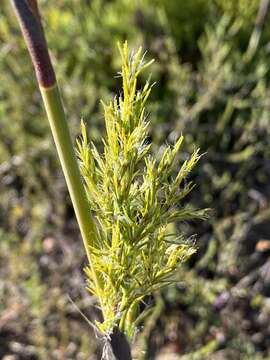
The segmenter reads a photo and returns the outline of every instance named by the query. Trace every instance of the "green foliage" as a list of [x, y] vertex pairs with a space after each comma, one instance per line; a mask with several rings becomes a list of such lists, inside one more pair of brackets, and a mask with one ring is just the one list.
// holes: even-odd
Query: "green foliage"
[[[186, 64], [178, 64], [178, 72], [175, 82], [182, 85], [174, 88], [175, 97], [178, 98], [178, 118], [170, 133], [175, 136], [175, 131], [187, 133], [186, 139], [187, 151], [192, 149], [195, 142], [202, 150], [207, 152], [195, 177], [196, 182], [201, 181], [198, 194], [195, 189], [192, 193], [192, 203], [199, 207], [210, 207], [216, 210], [211, 220], [212, 226], [211, 232], [202, 230], [206, 238], [201, 244], [198, 260], [194, 266], [195, 273], [186, 272], [185, 278], [186, 282], [185, 291], [174, 296], [171, 304], [177, 301], [191, 311], [191, 318], [196, 320], [189, 332], [189, 347], [194, 339], [203, 339], [207, 328], [215, 327], [221, 330], [226, 342], [217, 346], [226, 349], [223, 354], [229, 358], [251, 358], [264, 353], [256, 348], [255, 342], [242, 328], [240, 319], [246, 318], [252, 328], [254, 321], [253, 317], [249, 317], [242, 307], [243, 303], [251, 314], [254, 299], [263, 294], [267, 297], [268, 281], [259, 274], [266, 255], [256, 250], [256, 244], [260, 244], [261, 239], [268, 239], [269, 217], [269, 146], [269, 69], [267, 48], [261, 45], [253, 59], [247, 59], [245, 50], [238, 47], [236, 40], [242, 30], [242, 22], [224, 16], [215, 26], [206, 26], [205, 33], [199, 41], [201, 55], [195, 70]], [[211, 306], [216, 301], [212, 298], [213, 290], [230, 297], [224, 311], [220, 310], [216, 313]], [[260, 349], [265, 345], [264, 325], [260, 324]], [[263, 316], [265, 305], [260, 304], [255, 316]], [[201, 348], [198, 352], [192, 352], [186, 356], [192, 359], [194, 355], [204, 358], [200, 353]], [[209, 305], [205, 305], [206, 295], [204, 290], [210, 286], [212, 290], [206, 292]], [[220, 288], [218, 278], [225, 280]], [[214, 359], [217, 350], [212, 350]], [[270, 266], [266, 259], [264, 266]], [[228, 322], [228, 316], [234, 320]]]
[[[215, 208], [218, 212], [218, 216], [224, 216], [242, 210], [253, 212], [258, 207], [255, 203], [247, 209], [245, 205], [250, 199], [249, 189], [253, 188], [264, 187], [268, 178], [269, 170], [266, 165], [269, 158], [269, 102], [267, 94], [269, 90], [269, 67], [267, 63], [265, 49], [260, 49], [260, 57], [246, 61], [245, 53], [235, 48], [234, 40], [240, 30], [238, 22], [231, 22], [229, 18], [224, 16], [216, 27], [206, 27], [206, 33], [199, 42], [202, 58], [198, 66], [198, 71], [193, 73], [184, 67], [185, 75], [182, 87], [178, 93], [179, 101], [182, 105], [179, 112], [178, 130], [184, 132], [189, 130], [189, 139], [191, 149], [194, 143], [198, 144], [203, 151], [207, 151], [207, 161], [202, 168], [201, 176], [208, 180], [204, 182], [203, 197], [206, 206], [213, 206], [214, 201], [218, 202]], [[197, 131], [198, 127], [202, 131]]]
[[176, 1], [154, 0], [155, 5], [160, 7], [163, 11], [163, 22], [165, 31], [175, 39], [175, 44], [177, 49], [181, 49], [186, 52], [186, 56], [191, 54], [196, 50], [198, 37], [199, 37], [203, 29], [208, 16], [212, 9], [210, 2], [203, 0]]
[[220, 9], [227, 15], [250, 23], [251, 26], [254, 25], [257, 12], [258, 8], [259, 8], [260, 0], [250, 0], [248, 1], [248, 5], [247, 7], [247, 2], [244, 0], [240, 0], [236, 1], [232, 0], [215, 0], [215, 2]]
[[[172, 144], [182, 131], [186, 135], [179, 157], [184, 162], [188, 153], [193, 153], [195, 143], [206, 154], [200, 161], [200, 166], [192, 171], [189, 178], [199, 185], [187, 197], [196, 208], [212, 207], [215, 211], [211, 217], [211, 226], [190, 224], [184, 228], [191, 234], [198, 233], [199, 240], [197, 252], [191, 259], [187, 270], [185, 266], [181, 267], [178, 284], [165, 290], [166, 305], [143, 339], [147, 344], [146, 352], [159, 351], [166, 341], [170, 347], [172, 330], [177, 319], [183, 319], [175, 341], [190, 358], [214, 340], [216, 332], [224, 335], [227, 339], [208, 355], [209, 360], [222, 356], [229, 359], [269, 359], [269, 306], [268, 253], [255, 250], [260, 241], [269, 239], [269, 89], [269, 51], [266, 45], [269, 40], [269, 15], [255, 56], [246, 62], [245, 54], [255, 21], [260, 0], [181, 0], [147, 0], [143, 1], [123, 0], [59, 0], [55, 2], [40, 1], [46, 31], [64, 97], [70, 126], [74, 137], [78, 134], [78, 117], [89, 119], [91, 138], [100, 150], [100, 134], [104, 126], [100, 119], [99, 98], [105, 99], [106, 104], [119, 90], [120, 81], [112, 76], [118, 70], [121, 59], [115, 48], [116, 41], [127, 39], [132, 49], [142, 45], [156, 61], [151, 67], [152, 80], [160, 85], [153, 87], [148, 103], [151, 120], [148, 139], [152, 140], [152, 153], [158, 152], [166, 137]], [[83, 292], [83, 276], [78, 272], [83, 262], [78, 234], [74, 229], [70, 205], [38, 94], [25, 48], [7, 2], [3, 1], [0, 14], [0, 193], [1, 254], [0, 265], [1, 311], [4, 315], [10, 304], [19, 301], [28, 304], [20, 314], [1, 328], [0, 356], [14, 354], [12, 347], [14, 340], [28, 344], [37, 357], [89, 358], [89, 329], [65, 301], [65, 295]], [[43, 265], [44, 251], [41, 240], [49, 234], [56, 234], [60, 246], [49, 256], [45, 255], [48, 265]], [[231, 302], [220, 311], [213, 311], [214, 299], [227, 290], [231, 296]], [[90, 297], [83, 294], [84, 300], [77, 302], [80, 308], [89, 318], [93, 310], [85, 300]], [[42, 314], [32, 310], [31, 290], [40, 300]], [[138, 83], [139, 88], [149, 72], [147, 68]], [[172, 308], [175, 309], [173, 325], [168, 321]], [[173, 227], [173, 232], [181, 232], [183, 225]], [[38, 331], [42, 336], [36, 336], [37, 324], [42, 324]], [[8, 290], [13, 283], [14, 297]], [[259, 295], [263, 300], [258, 304], [255, 300]], [[20, 358], [25, 357], [24, 353], [15, 354]], [[67, 239], [72, 227], [72, 239]], [[30, 269], [33, 274], [26, 282]], [[32, 250], [25, 255], [25, 247]], [[159, 327], [161, 320], [166, 327]], [[154, 339], [161, 339], [157, 345]]]
[[[159, 162], [150, 154], [150, 145], [146, 142], [149, 124], [145, 111], [145, 104], [152, 88], [148, 82], [137, 92], [138, 75], [152, 63], [145, 63], [140, 48], [137, 53], [129, 52], [126, 42], [121, 49], [123, 93], [107, 105], [103, 104], [106, 129], [106, 137], [103, 141], [105, 151], [101, 156], [94, 144], [88, 145], [85, 125], [82, 125], [82, 139], [78, 143], [78, 154], [91, 209], [93, 210], [99, 226], [99, 236], [96, 243], [90, 245], [91, 267], [85, 269], [89, 279], [88, 289], [99, 298], [105, 321], [100, 327], [105, 332], [111, 331], [119, 322], [120, 327], [131, 336], [134, 330], [134, 319], [129, 315], [143, 298], [171, 282], [171, 278], [180, 263], [189, 258], [195, 251], [194, 247], [185, 241], [183, 235], [167, 234], [168, 225], [173, 222], [205, 217], [205, 212], [193, 210], [190, 206], [180, 206], [180, 202], [193, 188], [192, 182], [183, 183], [200, 158], [198, 149], [182, 165], [176, 176], [172, 176], [183, 139], [182, 135], [173, 146], [168, 146], [164, 149]], [[97, 287], [94, 280], [96, 274], [100, 280]]]

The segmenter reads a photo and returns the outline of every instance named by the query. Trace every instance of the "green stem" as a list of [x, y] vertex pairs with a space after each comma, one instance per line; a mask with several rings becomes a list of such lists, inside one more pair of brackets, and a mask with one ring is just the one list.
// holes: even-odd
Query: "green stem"
[[100, 289], [100, 281], [91, 262], [91, 256], [89, 246], [94, 243], [97, 237], [97, 230], [94, 220], [91, 215], [87, 198], [82, 182], [78, 165], [69, 131], [60, 95], [59, 89], [56, 82], [54, 86], [47, 88], [40, 86], [40, 89], [50, 126], [60, 161], [64, 174], [71, 199], [79, 226], [83, 241], [88, 260], [94, 279], [100, 303], [102, 309], [102, 296], [99, 295]]
[[97, 229], [94, 220], [91, 215], [84, 187], [80, 177], [80, 173], [69, 131], [53, 67], [51, 61], [45, 36], [43, 29], [39, 12], [37, 0], [11, 0], [20, 24], [21, 29], [31, 57], [35, 70], [39, 86], [58, 153], [71, 198], [75, 213], [83, 240], [84, 246], [95, 283], [97, 294], [102, 305], [102, 301], [100, 281], [91, 262], [91, 256], [89, 246], [94, 243], [98, 235]]
[[96, 237], [96, 228], [93, 220], [91, 217], [89, 206], [83, 186], [71, 139], [69, 132], [65, 115], [58, 87], [59, 86], [55, 85], [49, 88], [44, 88], [40, 87], [40, 89], [47, 114], [54, 140], [67, 184], [69, 192], [82, 236], [86, 252], [89, 262], [91, 262], [91, 258], [89, 250], [89, 245], [95, 241]]
[[119, 324], [119, 328], [121, 332], [125, 333], [125, 329], [126, 321], [127, 311], [129, 310], [126, 310], [122, 312], [122, 316], [121, 316]]

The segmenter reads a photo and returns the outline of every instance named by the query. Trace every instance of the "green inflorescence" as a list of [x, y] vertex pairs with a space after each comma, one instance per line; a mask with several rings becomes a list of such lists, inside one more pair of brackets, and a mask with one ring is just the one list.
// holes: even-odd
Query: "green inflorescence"
[[89, 291], [98, 297], [105, 322], [97, 325], [103, 333], [109, 333], [116, 325], [130, 337], [134, 333], [136, 316], [138, 316], [138, 306], [145, 296], [171, 283], [177, 266], [187, 259], [196, 251], [194, 245], [182, 235], [168, 233], [168, 225], [174, 222], [206, 217], [206, 210], [194, 210], [188, 205], [180, 205], [181, 200], [193, 189], [193, 183], [185, 180], [200, 158], [198, 149], [182, 165], [178, 173], [174, 172], [182, 142], [183, 136], [178, 139], [173, 146], [167, 146], [158, 160], [150, 154], [151, 144], [146, 143], [149, 125], [145, 110], [145, 105], [151, 91], [152, 86], [148, 80], [141, 90], [137, 90], [138, 75], [152, 63], [152, 61], [145, 63], [141, 48], [135, 53], [129, 51], [127, 43], [119, 47], [122, 60], [122, 71], [123, 93], [108, 104], [103, 104], [106, 129], [106, 136], [103, 140], [104, 148], [103, 154], [100, 154], [94, 144], [88, 141], [86, 127], [82, 122], [82, 136], [77, 142], [77, 150], [82, 177], [83, 176], [91, 210], [95, 216], [99, 235], [89, 246], [91, 257], [91, 266], [86, 268]]

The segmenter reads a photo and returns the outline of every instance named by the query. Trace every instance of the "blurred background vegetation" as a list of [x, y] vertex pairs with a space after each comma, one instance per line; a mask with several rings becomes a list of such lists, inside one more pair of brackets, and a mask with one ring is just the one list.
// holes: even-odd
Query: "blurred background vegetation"
[[[148, 107], [155, 151], [167, 141], [172, 142], [182, 132], [186, 138], [184, 158], [197, 146], [206, 153], [193, 176], [197, 186], [189, 200], [196, 206], [213, 208], [213, 214], [207, 223], [192, 223], [185, 225], [185, 232], [197, 234], [198, 252], [178, 275], [179, 283], [148, 300], [155, 308], [134, 342], [134, 353], [137, 359], [230, 360], [270, 359], [270, 182], [270, 60], [270, 23], [267, 17], [258, 46], [253, 46], [252, 37], [257, 34], [255, 26], [261, 0], [64, 0], [52, 1], [40, 0], [44, 23], [63, 94], [73, 139], [78, 135], [80, 119], [85, 119], [93, 140], [99, 141], [104, 128], [99, 99], [109, 99], [118, 92], [120, 85], [116, 76], [120, 62], [115, 42], [127, 39], [131, 47], [142, 45], [147, 52], [147, 58], [156, 58], [150, 72], [155, 85]], [[28, 359], [98, 359], [99, 344], [79, 310], [93, 321], [96, 313], [94, 300], [86, 293], [82, 269], [85, 262], [83, 247], [33, 75], [32, 69], [16, 22], [8, 1], [1, 3], [0, 24], [0, 297], [0, 358], [5, 360]]]

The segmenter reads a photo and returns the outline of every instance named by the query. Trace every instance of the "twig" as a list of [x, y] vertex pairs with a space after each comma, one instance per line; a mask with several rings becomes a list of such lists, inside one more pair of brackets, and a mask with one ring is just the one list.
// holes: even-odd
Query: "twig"
[[255, 54], [257, 50], [261, 36], [264, 25], [265, 24], [269, 8], [269, 0], [261, 0], [257, 15], [257, 16], [254, 29], [250, 38], [249, 44], [245, 56], [246, 61], [250, 61]]

